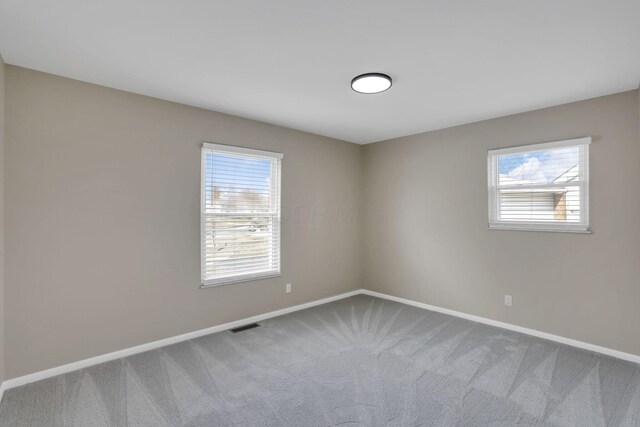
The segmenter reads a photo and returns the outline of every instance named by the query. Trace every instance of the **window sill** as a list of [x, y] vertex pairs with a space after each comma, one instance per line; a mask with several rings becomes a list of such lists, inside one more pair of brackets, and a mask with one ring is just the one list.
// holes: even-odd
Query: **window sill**
[[200, 288], [202, 289], [215, 287], [228, 285], [237, 283], [253, 281], [277, 277], [281, 277], [283, 275], [279, 272], [265, 272], [265, 273], [249, 275], [231, 277], [222, 279], [218, 279], [207, 281], [201, 284]]
[[541, 232], [573, 233], [576, 234], [589, 234], [593, 233], [588, 229], [578, 228], [551, 227], [542, 225], [533, 225], [529, 224], [525, 225], [513, 224], [490, 224], [488, 227], [489, 230], [506, 231], [518, 231]]

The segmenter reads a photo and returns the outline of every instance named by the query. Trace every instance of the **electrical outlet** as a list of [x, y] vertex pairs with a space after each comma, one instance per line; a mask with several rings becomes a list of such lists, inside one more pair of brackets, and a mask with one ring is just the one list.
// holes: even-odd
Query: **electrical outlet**
[[504, 295], [504, 305], [507, 306], [512, 306], [512, 296], [510, 295]]
[[291, 293], [292, 289], [291, 283], [287, 283], [285, 289], [286, 293]]

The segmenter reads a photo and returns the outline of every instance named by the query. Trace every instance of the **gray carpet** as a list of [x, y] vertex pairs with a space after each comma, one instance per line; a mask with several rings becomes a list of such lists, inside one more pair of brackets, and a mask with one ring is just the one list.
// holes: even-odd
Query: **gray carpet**
[[358, 296], [265, 321], [259, 328], [237, 333], [223, 332], [53, 378], [7, 391], [0, 406], [0, 426], [268, 426], [386, 425], [395, 426], [436, 425], [502, 426], [525, 425], [581, 426], [640, 426], [640, 365], [441, 314], [365, 296]]

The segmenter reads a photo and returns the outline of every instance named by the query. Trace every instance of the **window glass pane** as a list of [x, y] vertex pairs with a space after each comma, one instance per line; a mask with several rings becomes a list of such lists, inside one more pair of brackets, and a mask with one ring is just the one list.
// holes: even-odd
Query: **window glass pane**
[[206, 255], [206, 272], [208, 276], [229, 276], [259, 271], [268, 270], [273, 267], [274, 229], [273, 218], [266, 216], [249, 216], [245, 215], [221, 216], [210, 215], [206, 217], [206, 245], [208, 249]]
[[211, 152], [206, 152], [206, 181], [205, 195], [207, 209], [213, 212], [236, 212], [240, 211], [253, 212], [269, 212], [271, 205], [270, 194], [271, 184], [271, 166], [272, 160], [243, 157]]
[[497, 156], [499, 180], [498, 185], [519, 185], [553, 183], [562, 183], [580, 180], [579, 165], [580, 150], [578, 146], [503, 155]]
[[532, 222], [551, 222], [574, 223], [580, 222], [580, 189], [578, 186], [548, 189], [543, 188], [531, 189], [499, 190], [499, 212], [501, 221]]

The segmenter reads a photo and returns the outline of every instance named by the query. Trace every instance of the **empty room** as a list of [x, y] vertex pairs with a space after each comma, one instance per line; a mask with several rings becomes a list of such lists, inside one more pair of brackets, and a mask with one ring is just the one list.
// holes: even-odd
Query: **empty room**
[[401, 426], [640, 426], [640, 0], [438, 1], [322, 0], [110, 0], [0, 0], [0, 427]]

